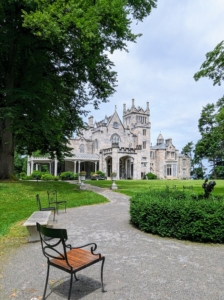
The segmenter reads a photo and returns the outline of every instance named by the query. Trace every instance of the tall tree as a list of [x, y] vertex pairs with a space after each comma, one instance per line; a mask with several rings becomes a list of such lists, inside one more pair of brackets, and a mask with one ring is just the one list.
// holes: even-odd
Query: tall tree
[[92, 103], [96, 109], [101, 102], [107, 102], [109, 96], [114, 93], [116, 85], [116, 73], [112, 69], [114, 65], [108, 57], [108, 53], [113, 53], [116, 49], [127, 50], [126, 45], [127, 41], [135, 42], [139, 34], [133, 34], [131, 30], [131, 18], [141, 22], [156, 6], [156, 0], [103, 0], [99, 1], [79, 0], [34, 0], [1, 0], [0, 7], [0, 143], [0, 179], [8, 178], [13, 172], [14, 148], [20, 153], [30, 154], [37, 149], [52, 156], [56, 155], [59, 159], [64, 155], [68, 155], [70, 150], [67, 144], [69, 138], [74, 130], [84, 127], [81, 116], [86, 113], [84, 108], [86, 104]]
[[194, 143], [191, 141], [184, 146], [181, 152], [183, 154], [185, 154], [189, 156], [191, 161], [191, 175], [195, 177], [193, 178], [199, 179], [203, 179], [205, 175], [205, 171], [206, 169], [203, 164], [202, 159], [202, 158], [197, 155]]
[[[224, 146], [224, 96], [215, 104], [208, 104], [203, 113], [199, 122], [199, 131], [201, 128], [201, 133], [203, 133], [202, 138], [197, 144], [196, 150], [199, 155], [206, 155], [213, 164], [213, 174], [215, 179], [221, 171], [216, 168], [223, 166]], [[214, 49], [206, 54], [206, 59], [202, 65], [200, 69], [194, 76], [194, 78], [196, 81], [203, 77], [207, 77], [213, 81], [213, 85], [221, 85], [224, 78], [224, 41], [221, 41]]]
[[208, 104], [204, 107], [203, 107], [198, 127], [201, 134], [201, 139], [197, 143], [195, 148], [195, 152], [197, 159], [201, 159], [206, 158], [212, 165], [212, 171], [215, 179], [217, 178], [216, 167], [222, 163], [224, 156], [222, 149], [223, 142], [221, 136], [221, 134], [217, 120], [217, 115], [220, 108], [219, 107], [218, 103], [216, 104]]

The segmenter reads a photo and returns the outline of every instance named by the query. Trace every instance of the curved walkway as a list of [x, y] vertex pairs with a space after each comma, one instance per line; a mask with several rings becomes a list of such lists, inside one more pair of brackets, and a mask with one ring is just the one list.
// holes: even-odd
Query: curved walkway
[[[109, 190], [87, 185], [87, 188], [108, 198], [110, 202], [105, 204], [69, 209], [66, 214], [62, 212], [57, 217], [56, 227], [62, 227], [68, 229], [69, 243], [76, 245], [81, 245], [92, 241], [97, 243], [99, 252], [106, 256], [104, 271], [104, 281], [107, 292], [102, 294], [100, 287], [100, 264], [97, 264], [78, 273], [79, 281], [73, 283], [72, 299], [105, 300], [145, 300], [149, 299], [196, 300], [224, 300], [224, 245], [206, 245], [163, 238], [141, 232], [133, 227], [129, 222], [129, 197]], [[19, 248], [3, 269], [3, 277], [0, 282], [1, 288], [0, 300], [17, 299], [22, 300], [41, 299], [43, 291], [46, 271], [46, 261], [41, 252], [40, 243], [30, 243]], [[62, 271], [51, 268], [50, 275], [50, 284], [54, 290], [48, 289], [48, 300], [56, 300], [67, 299], [69, 276]]]

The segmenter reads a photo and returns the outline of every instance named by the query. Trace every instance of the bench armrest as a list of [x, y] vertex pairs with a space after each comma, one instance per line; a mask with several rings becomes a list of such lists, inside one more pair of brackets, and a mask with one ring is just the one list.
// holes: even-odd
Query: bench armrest
[[95, 250], [96, 252], [97, 247], [96, 243], [89, 243], [78, 247], [72, 247], [71, 244], [66, 244], [66, 247], [70, 249], [70, 250], [75, 249], [85, 248], [86, 247], [91, 246], [91, 253], [94, 255], [99, 255], [101, 259], [101, 254], [99, 253], [94, 253]]

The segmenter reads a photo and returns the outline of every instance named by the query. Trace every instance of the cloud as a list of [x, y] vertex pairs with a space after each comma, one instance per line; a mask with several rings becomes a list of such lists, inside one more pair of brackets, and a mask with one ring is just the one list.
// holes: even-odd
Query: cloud
[[223, 87], [214, 87], [212, 81], [205, 78], [195, 82], [193, 76], [199, 69], [205, 59], [205, 54], [213, 49], [224, 37], [223, 30], [224, 0], [190, 0], [186, 1], [166, 0], [158, 0], [157, 9], [153, 10], [150, 16], [141, 23], [132, 24], [133, 32], [144, 34], [133, 44], [128, 44], [129, 53], [117, 51], [109, 57], [115, 64], [115, 69], [118, 73], [118, 83], [117, 92], [109, 99], [110, 103], [100, 105], [100, 110], [94, 111], [92, 107], [88, 106], [97, 121], [103, 119], [105, 114], [110, 115], [114, 112], [115, 106], [122, 120], [123, 102], [130, 108], [133, 97], [137, 106], [146, 107], [146, 102], [150, 102], [151, 122], [151, 142], [155, 145], [158, 134], [162, 133], [165, 139], [171, 137], [175, 146], [180, 150], [190, 141], [196, 143], [200, 136], [198, 129], [198, 121], [203, 105], [216, 102], [223, 94]]

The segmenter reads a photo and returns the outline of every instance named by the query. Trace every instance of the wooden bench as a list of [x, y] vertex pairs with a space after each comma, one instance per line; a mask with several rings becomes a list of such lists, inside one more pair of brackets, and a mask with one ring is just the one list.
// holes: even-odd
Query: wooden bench
[[193, 190], [193, 186], [183, 186], [183, 190], [187, 189], [192, 190]]
[[51, 211], [35, 211], [26, 221], [23, 225], [24, 226], [26, 226], [30, 234], [29, 238], [29, 242], [39, 241], [40, 240], [40, 236], [38, 231], [37, 230], [36, 223], [38, 223], [42, 225], [42, 226], [46, 226], [48, 225], [51, 213]]

